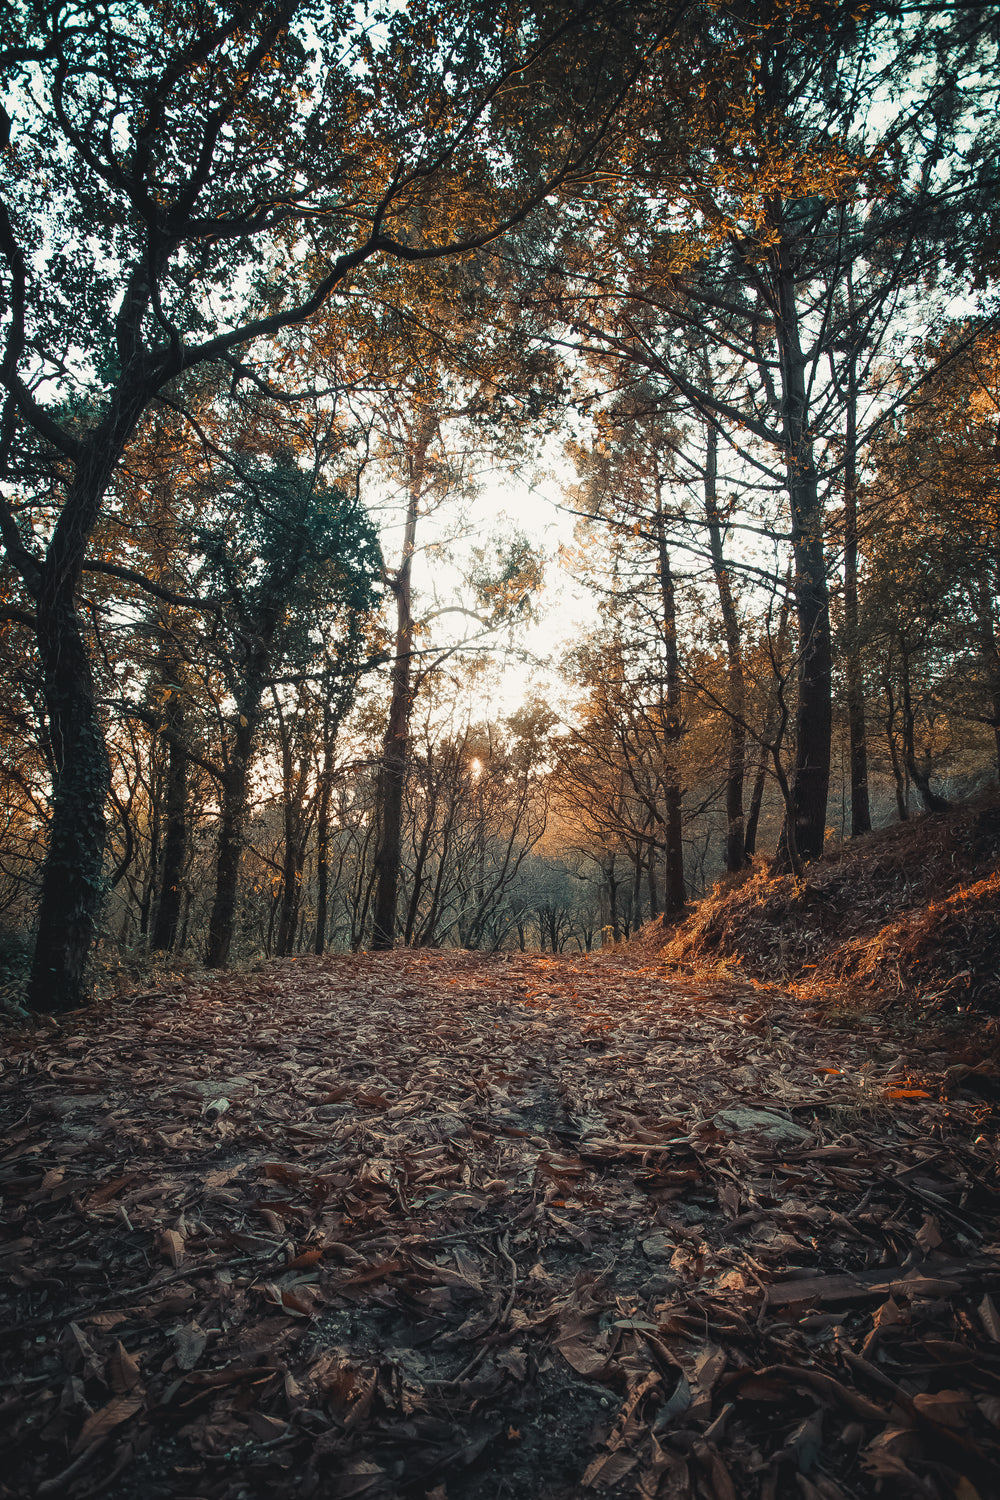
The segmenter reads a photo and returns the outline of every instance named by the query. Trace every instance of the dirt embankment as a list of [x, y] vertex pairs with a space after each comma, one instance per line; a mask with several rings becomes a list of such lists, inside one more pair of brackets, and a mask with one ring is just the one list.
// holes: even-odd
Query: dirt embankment
[[805, 879], [772, 876], [764, 869], [722, 881], [664, 941], [662, 932], [647, 928], [637, 942], [658, 948], [660, 957], [692, 971], [734, 972], [747, 979], [818, 991], [831, 985], [887, 1002], [896, 999], [945, 1012], [972, 1011], [1000, 1017], [1000, 803], [992, 799], [904, 823], [837, 846], [807, 868]]

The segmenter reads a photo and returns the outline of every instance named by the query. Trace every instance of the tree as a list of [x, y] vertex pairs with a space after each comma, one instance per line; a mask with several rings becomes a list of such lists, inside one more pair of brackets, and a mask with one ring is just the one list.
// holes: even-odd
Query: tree
[[267, 692], [277, 676], [310, 672], [325, 643], [312, 622], [319, 602], [338, 619], [337, 662], [342, 676], [357, 675], [364, 653], [363, 627], [375, 603], [381, 558], [373, 527], [356, 500], [328, 488], [287, 461], [270, 471], [239, 471], [210, 498], [215, 513], [201, 529], [200, 546], [205, 556], [207, 580], [218, 585], [226, 600], [211, 653], [223, 674], [228, 710], [222, 750], [216, 890], [209, 923], [206, 957], [208, 967], [225, 967], [231, 943], [251, 765]]
[[[959, 283], [947, 267], [947, 236], [968, 246], [974, 236], [970, 221], [994, 175], [985, 150], [995, 40], [984, 17], [931, 7], [929, 24], [918, 28], [894, 6], [713, 5], [690, 15], [681, 45], [659, 54], [616, 125], [614, 199], [593, 188], [591, 217], [555, 222], [536, 279], [537, 306], [549, 309], [551, 335], [605, 371], [605, 389], [645, 378], [668, 404], [682, 396], [729, 445], [728, 465], [749, 465], [782, 484], [788, 513], [769, 522], [791, 545], [798, 638], [792, 819], [803, 858], [822, 851], [830, 764], [833, 657], [829, 608], [828, 489], [836, 478], [843, 483], [848, 613], [851, 609], [857, 456], [885, 414], [877, 357], [919, 297]], [[854, 760], [860, 817], [865, 773], [859, 733]], [[863, 431], [857, 408], [862, 387], [869, 403]], [[852, 719], [858, 731], [857, 680], [852, 683]]]
[[[641, 723], [636, 745], [648, 734], [659, 736], [660, 795], [640, 794], [646, 808], [648, 851], [661, 850], [664, 857], [664, 916], [673, 920], [686, 906], [683, 846], [683, 795], [679, 756], [684, 727], [681, 705], [681, 676], [677, 594], [671, 550], [667, 467], [677, 438], [676, 430], [653, 409], [645, 409], [640, 393], [621, 394], [597, 420], [601, 436], [592, 450], [575, 447], [577, 464], [586, 477], [582, 492], [584, 506], [610, 530], [616, 555], [615, 570], [635, 579], [628, 590], [617, 577], [608, 610], [616, 599], [631, 597], [649, 622], [653, 642], [654, 678], [646, 687], [654, 696], [636, 715]], [[634, 738], [624, 733], [620, 745], [627, 750]]]
[[389, 704], [379, 775], [379, 840], [375, 858], [376, 879], [371, 947], [376, 951], [391, 949], [395, 941], [401, 850], [403, 798], [410, 737], [409, 728], [414, 694], [413, 669], [414, 624], [412, 602], [412, 571], [420, 506], [433, 480], [434, 465], [430, 459], [431, 442], [439, 435], [440, 417], [437, 408], [418, 405], [403, 418], [407, 437], [401, 457], [405, 472], [406, 505], [400, 561], [388, 584], [395, 602], [396, 621]]
[[[997, 471], [997, 437], [1000, 408], [1000, 364], [997, 335], [959, 324], [917, 352], [914, 363], [927, 374], [877, 448], [878, 470], [863, 496], [864, 523], [860, 532], [862, 603], [859, 637], [881, 682], [884, 696], [887, 742], [901, 817], [907, 814], [906, 783], [915, 785], [925, 809], [938, 811], [947, 803], [929, 784], [937, 761], [956, 756], [956, 740], [970, 747], [986, 733], [990, 736], [994, 769], [1000, 768], [1000, 551], [997, 544], [1000, 504]], [[912, 385], [912, 372], [900, 372], [900, 379]]]
[[0, 124], [0, 253], [5, 274], [0, 476], [23, 487], [44, 467], [60, 495], [52, 528], [28, 533], [7, 493], [0, 520], [6, 553], [33, 605], [53, 754], [53, 802], [31, 995], [35, 1008], [65, 1010], [82, 999], [84, 967], [101, 898], [109, 768], [76, 595], [90, 537], [120, 459], [152, 403], [188, 370], [213, 363], [268, 389], [255, 357], [280, 330], [306, 320], [379, 257], [414, 263], [467, 253], [506, 232], [585, 162], [630, 78], [629, 43], [601, 9], [498, 25], [494, 8], [478, 8], [457, 28], [448, 5], [387, 11], [376, 29], [354, 6], [249, 0], [219, 14], [198, 6], [87, 1], [73, 8], [20, 0], [0, 20], [0, 58], [13, 83]]

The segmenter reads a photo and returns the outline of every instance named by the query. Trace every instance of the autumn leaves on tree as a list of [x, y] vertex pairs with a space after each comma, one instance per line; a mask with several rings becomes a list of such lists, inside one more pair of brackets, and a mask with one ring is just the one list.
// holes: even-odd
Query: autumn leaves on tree
[[[215, 966], [232, 955], [255, 774], [277, 767], [283, 825], [266, 947], [324, 946], [340, 878], [352, 943], [384, 947], [424, 929], [436, 940], [507, 941], [518, 915], [469, 920], [474, 888], [508, 899], [538, 838], [537, 811], [555, 791], [585, 824], [598, 871], [626, 859], [649, 915], [679, 912], [712, 869], [740, 870], [753, 850], [765, 786], [779, 788], [778, 857], [795, 871], [823, 850], [833, 753], [844, 717], [853, 832], [870, 824], [870, 779], [887, 761], [901, 814], [913, 785], [930, 806], [934, 767], [960, 723], [1000, 743], [996, 551], [982, 541], [995, 503], [994, 171], [995, 35], [979, 8], [930, 7], [919, 21], [893, 7], [592, 4], [454, 8], [433, 3], [372, 11], [306, 4], [54, 6], [20, 0], [0, 20], [0, 53], [7, 75], [0, 168], [3, 628], [8, 661], [6, 807], [25, 861], [10, 876], [16, 905], [43, 840], [31, 1005], [56, 1011], [77, 1006], [110, 879], [145, 944], [199, 944]], [[570, 662], [585, 706], [569, 729], [490, 735], [515, 803], [518, 755], [538, 781], [515, 842], [505, 863], [498, 833], [451, 918], [422, 928], [420, 901], [448, 868], [444, 825], [421, 823], [414, 777], [432, 785], [440, 746], [417, 752], [411, 726], [416, 690], [433, 694], [435, 674], [418, 667], [410, 571], [429, 458], [440, 424], [459, 411], [500, 454], [528, 447], [572, 411], [583, 571], [604, 594], [605, 636]], [[409, 436], [403, 553], [388, 566], [365, 511], [380, 418], [394, 405]], [[190, 885], [196, 805], [215, 809], [212, 899]], [[388, 707], [361, 702], [376, 673], [388, 674]], [[724, 809], [717, 852], [701, 841], [720, 795]], [[342, 763], [337, 740], [351, 713], [360, 727]], [[387, 632], [376, 605], [387, 587], [397, 616]], [[356, 858], [332, 834], [356, 828]]]

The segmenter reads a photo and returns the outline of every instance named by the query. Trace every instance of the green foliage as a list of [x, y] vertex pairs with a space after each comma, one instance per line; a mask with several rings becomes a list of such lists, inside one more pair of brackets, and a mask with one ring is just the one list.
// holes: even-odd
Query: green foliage
[[207, 494], [207, 518], [194, 525], [194, 541], [204, 557], [204, 581], [208, 588], [221, 591], [239, 624], [273, 620], [283, 654], [303, 661], [319, 644], [311, 622], [323, 609], [354, 617], [370, 612], [379, 604], [382, 557], [375, 527], [357, 498], [318, 482], [287, 458], [268, 467], [261, 462], [245, 468], [226, 483], [212, 487]]
[[543, 579], [543, 561], [538, 551], [523, 533], [515, 532], [506, 537], [495, 539], [482, 548], [472, 548], [474, 564], [469, 576], [480, 607], [489, 612], [492, 624], [531, 616], [533, 608], [533, 596], [541, 590]]

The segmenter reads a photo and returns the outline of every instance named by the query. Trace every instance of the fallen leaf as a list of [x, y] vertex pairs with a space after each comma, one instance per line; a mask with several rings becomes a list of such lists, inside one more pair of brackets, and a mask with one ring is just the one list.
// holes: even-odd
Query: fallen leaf
[[175, 1268], [179, 1266], [185, 1255], [185, 1239], [177, 1230], [169, 1229], [160, 1232], [158, 1239], [158, 1248], [161, 1254], [165, 1256]]
[[90, 1416], [84, 1424], [71, 1450], [71, 1454], [75, 1456], [94, 1444], [102, 1440], [113, 1430], [138, 1412], [144, 1404], [141, 1397], [129, 1397], [115, 1398]]
[[991, 1339], [1000, 1343], [1000, 1315], [989, 1294], [985, 1294], [978, 1308], [979, 1315], [985, 1330]]
[[323, 1258], [323, 1249], [319, 1247], [314, 1247], [299, 1253], [296, 1257], [289, 1262], [289, 1269], [302, 1268], [317, 1265]]
[[962, 1428], [968, 1425], [969, 1416], [973, 1408], [971, 1399], [966, 1392], [951, 1390], [943, 1390], [936, 1393], [919, 1393], [913, 1396], [913, 1404], [921, 1414], [944, 1426]]
[[593, 1461], [586, 1469], [581, 1479], [583, 1485], [591, 1488], [598, 1485], [610, 1487], [620, 1482], [638, 1463], [637, 1457], [623, 1450], [614, 1453], [602, 1455]]
[[599, 1376], [608, 1366], [608, 1354], [598, 1350], [576, 1338], [570, 1338], [557, 1343], [556, 1347], [570, 1366], [580, 1374], [590, 1377]]
[[112, 1390], [121, 1397], [141, 1388], [142, 1382], [140, 1367], [135, 1359], [119, 1340], [108, 1362], [108, 1377]]
[[179, 1369], [186, 1372], [192, 1371], [199, 1361], [208, 1341], [208, 1335], [197, 1322], [193, 1321], [176, 1329], [172, 1336], [175, 1360]]
[[933, 1214], [925, 1214], [921, 1228], [915, 1233], [915, 1240], [927, 1256], [943, 1243], [939, 1220]]

